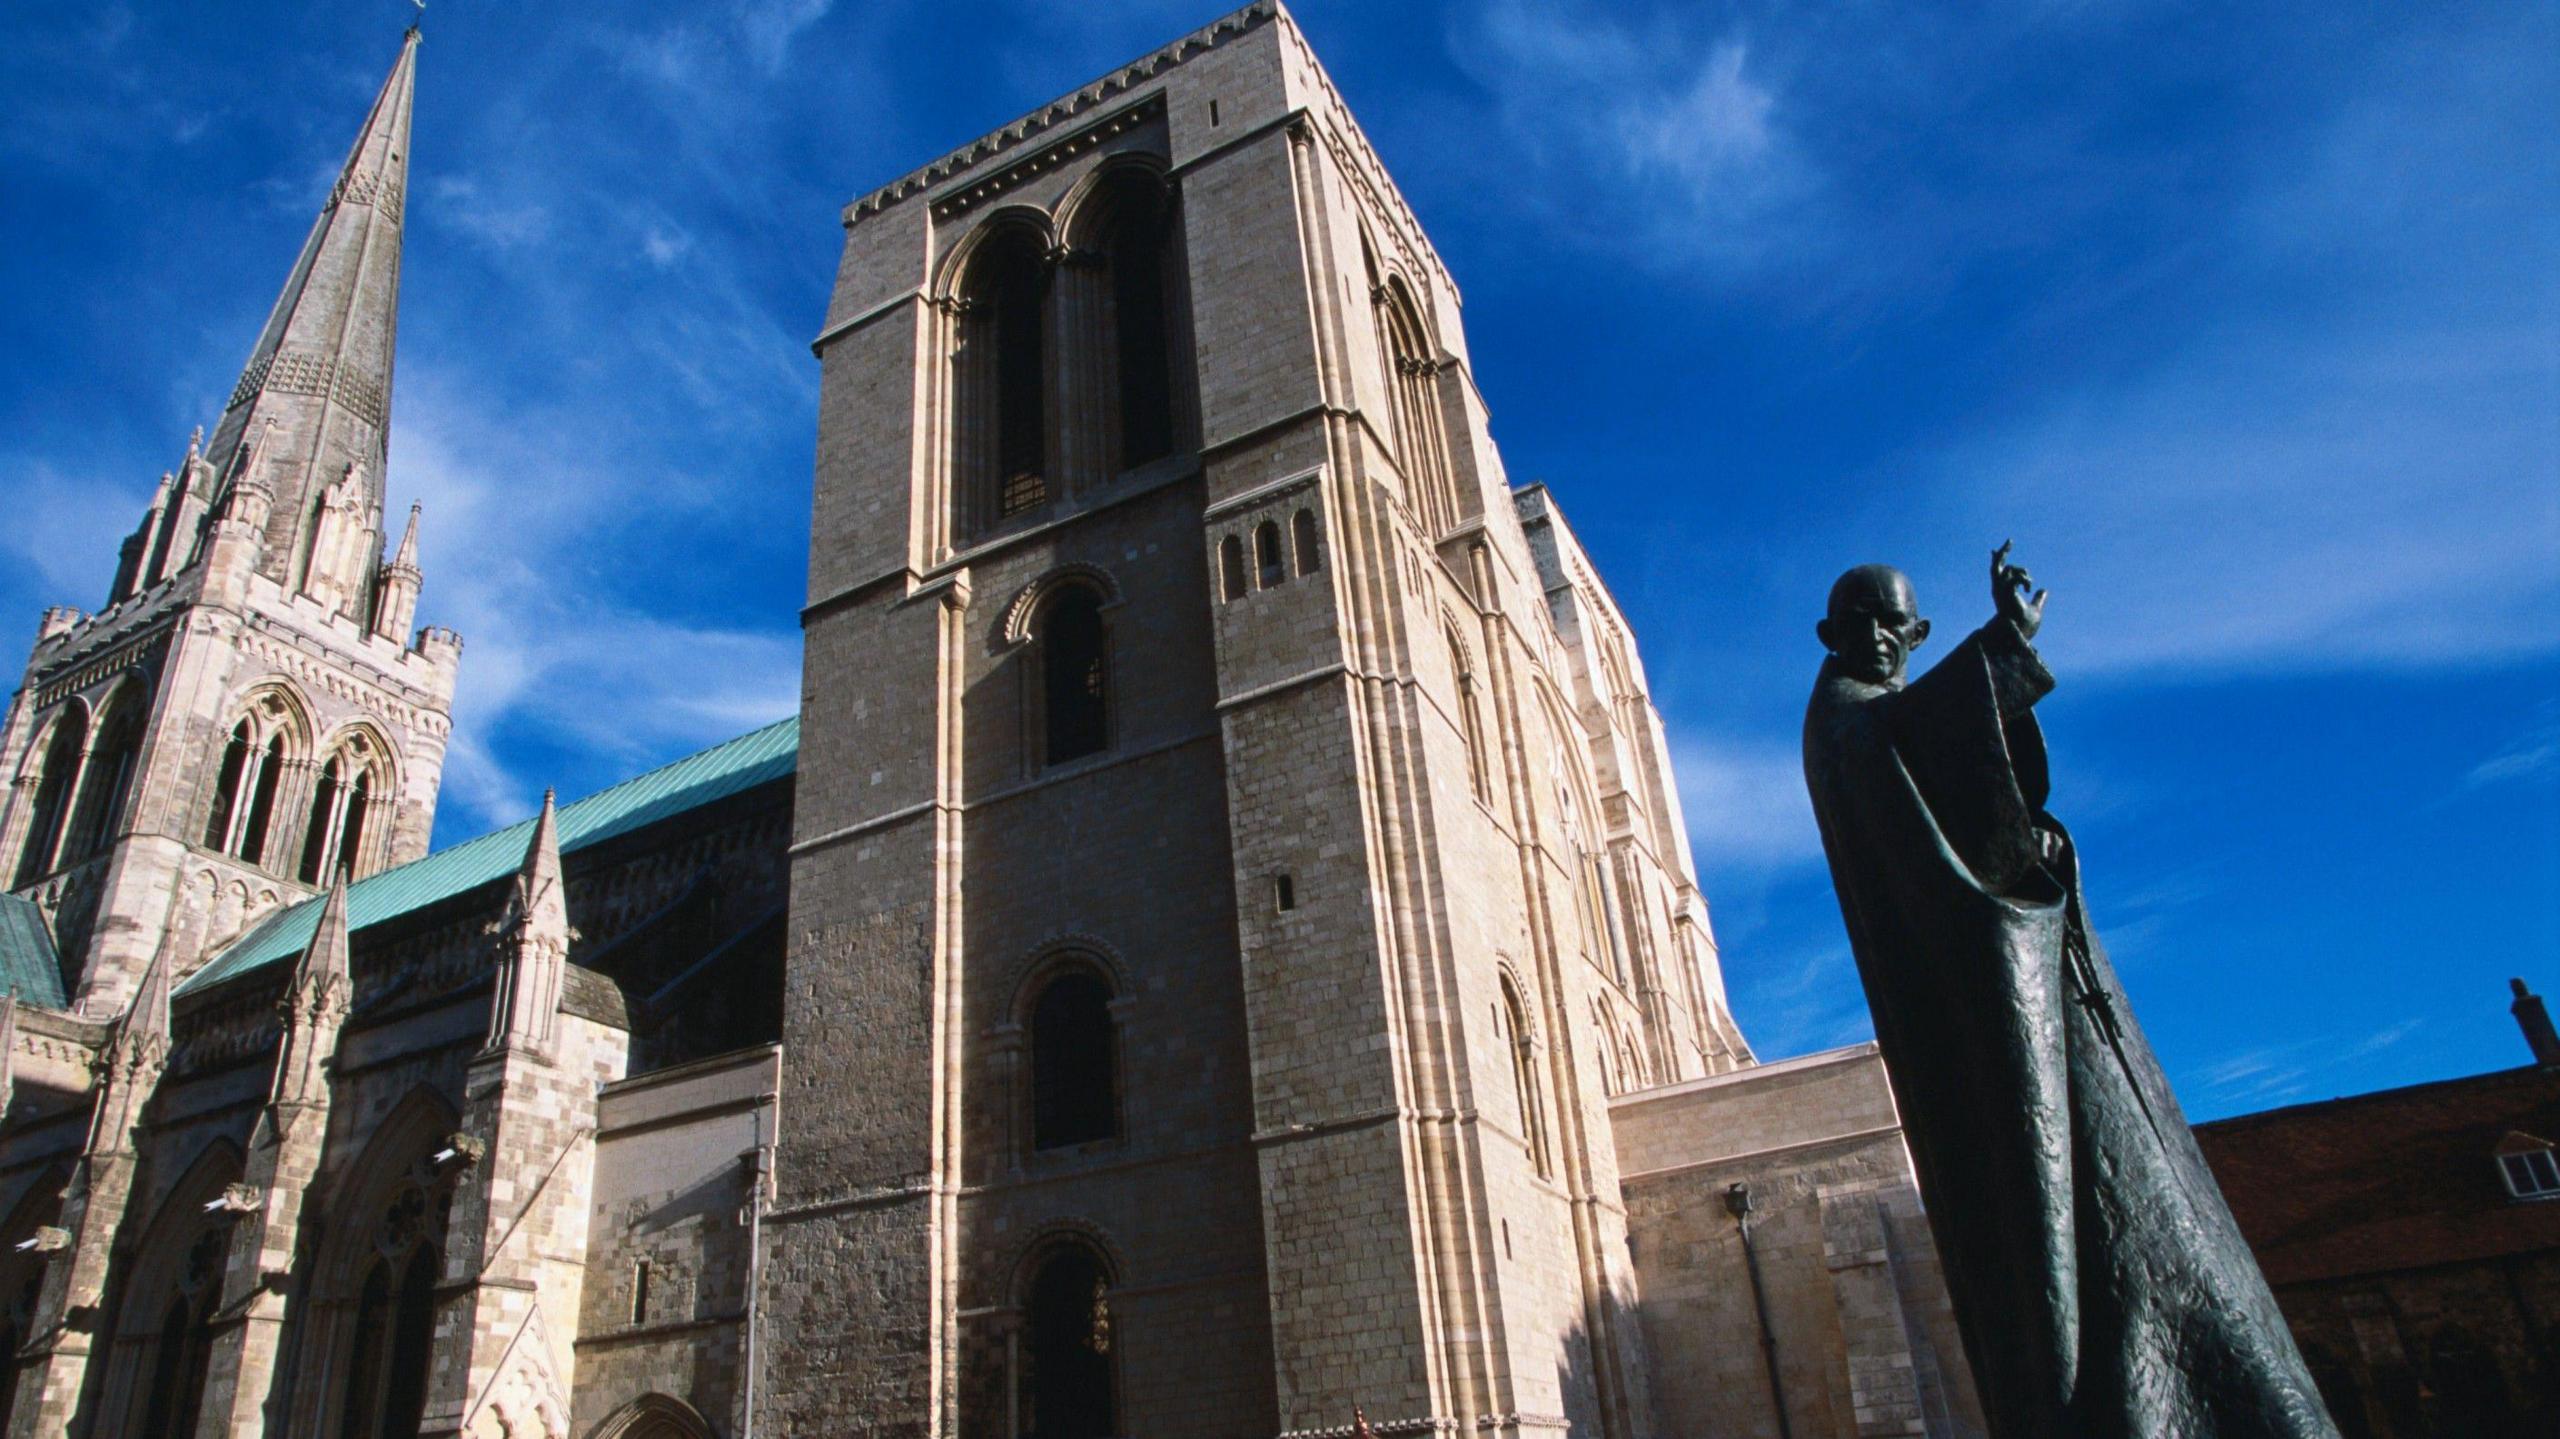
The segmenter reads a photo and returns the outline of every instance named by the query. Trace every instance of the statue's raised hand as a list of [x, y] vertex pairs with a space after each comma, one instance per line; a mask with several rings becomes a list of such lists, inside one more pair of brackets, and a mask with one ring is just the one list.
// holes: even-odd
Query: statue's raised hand
[[1992, 584], [1997, 615], [2013, 623], [2024, 638], [2032, 640], [2040, 628], [2043, 608], [2050, 592], [2033, 589], [2032, 577], [2025, 568], [2008, 562], [2012, 542], [2005, 541], [1992, 554]]

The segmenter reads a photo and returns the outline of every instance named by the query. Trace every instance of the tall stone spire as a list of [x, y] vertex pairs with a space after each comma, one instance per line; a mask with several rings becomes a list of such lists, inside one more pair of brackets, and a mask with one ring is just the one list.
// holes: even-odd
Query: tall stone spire
[[[291, 590], [303, 589], [324, 498], [334, 494], [333, 518], [379, 514], [392, 384], [402, 234], [418, 34], [410, 30], [226, 406], [207, 456], [215, 472], [231, 478], [245, 438], [272, 420], [273, 429], [254, 457], [273, 498], [259, 570]], [[373, 586], [370, 573], [330, 583], [328, 600], [361, 620]]]

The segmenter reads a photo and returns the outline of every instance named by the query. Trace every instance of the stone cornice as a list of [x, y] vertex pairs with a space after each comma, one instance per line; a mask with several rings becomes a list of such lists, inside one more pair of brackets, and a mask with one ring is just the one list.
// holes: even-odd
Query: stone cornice
[[1259, 0], [1016, 120], [852, 202], [843, 212], [843, 223], [848, 227], [917, 195], [942, 182], [1099, 107], [1202, 51], [1214, 49], [1279, 17], [1279, 7], [1270, 0]]
[[[933, 199], [930, 210], [936, 219], [950, 219], [1116, 137], [1164, 114], [1164, 97], [1159, 91], [1064, 135], [1010, 165], [959, 186]], [[1050, 255], [1053, 263], [1099, 263], [1100, 255], [1088, 247], [1061, 247]]]

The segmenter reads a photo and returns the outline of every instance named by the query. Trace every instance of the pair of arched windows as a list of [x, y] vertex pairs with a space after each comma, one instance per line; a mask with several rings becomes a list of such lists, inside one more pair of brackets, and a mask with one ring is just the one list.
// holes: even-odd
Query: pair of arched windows
[[13, 886], [27, 885], [49, 873], [81, 862], [104, 850], [123, 824], [138, 766], [146, 717], [146, 702], [140, 687], [128, 683], [112, 697], [94, 728], [76, 703], [62, 711], [42, 748], [26, 799], [31, 811], [14, 869]]
[[[1287, 581], [1292, 567], [1299, 578], [1316, 573], [1323, 563], [1319, 523], [1311, 509], [1301, 508], [1292, 517], [1286, 555], [1281, 529], [1276, 520], [1265, 519], [1253, 529], [1251, 566], [1252, 588], [1271, 590]], [[1221, 598], [1232, 602], [1248, 592], [1248, 567], [1244, 539], [1232, 533], [1219, 542]]]
[[214, 1315], [219, 1301], [227, 1249], [227, 1230], [221, 1227], [207, 1227], [197, 1236], [186, 1256], [177, 1283], [160, 1314], [153, 1345], [146, 1400], [138, 1439], [194, 1439], [211, 1359]]
[[320, 885], [341, 870], [357, 876], [376, 868], [382, 840], [382, 808], [391, 790], [387, 746], [362, 728], [348, 733], [316, 767], [301, 759], [304, 742], [285, 705], [270, 698], [254, 705], [229, 731], [216, 772], [203, 837], [205, 846], [279, 873], [290, 859], [298, 879]]
[[1174, 454], [1181, 439], [1173, 206], [1164, 180], [1150, 168], [1125, 164], [1107, 173], [1076, 208], [1065, 243], [1052, 245], [1042, 221], [999, 219], [970, 256], [956, 286], [952, 447], [955, 539], [1040, 508], [1053, 498]]

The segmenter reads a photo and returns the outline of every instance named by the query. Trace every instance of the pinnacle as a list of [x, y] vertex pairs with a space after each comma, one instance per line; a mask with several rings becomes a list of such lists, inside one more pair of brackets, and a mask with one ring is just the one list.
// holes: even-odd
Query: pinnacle
[[343, 984], [349, 975], [348, 887], [346, 870], [342, 865], [334, 873], [311, 940], [297, 966], [296, 979], [297, 987], [307, 984], [317, 977], [328, 976]]

